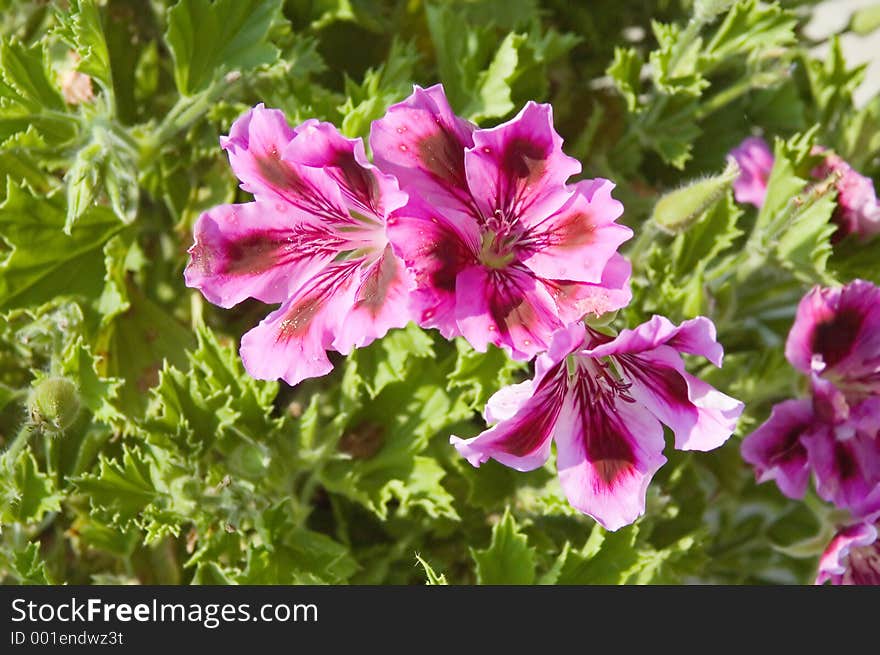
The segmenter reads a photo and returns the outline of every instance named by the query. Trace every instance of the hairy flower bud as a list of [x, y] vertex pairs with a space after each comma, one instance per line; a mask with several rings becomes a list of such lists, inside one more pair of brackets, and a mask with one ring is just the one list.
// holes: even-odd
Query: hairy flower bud
[[34, 388], [31, 393], [28, 405], [29, 414], [34, 424], [38, 426], [60, 431], [65, 430], [75, 421], [80, 409], [80, 399], [76, 385], [69, 379], [62, 377], [49, 377], [39, 382]]
[[702, 179], [663, 195], [656, 204], [652, 216], [653, 220], [662, 230], [674, 234], [682, 233], [699, 220], [703, 214], [722, 198], [739, 174], [739, 168], [735, 161], [731, 160], [727, 168], [720, 175]]

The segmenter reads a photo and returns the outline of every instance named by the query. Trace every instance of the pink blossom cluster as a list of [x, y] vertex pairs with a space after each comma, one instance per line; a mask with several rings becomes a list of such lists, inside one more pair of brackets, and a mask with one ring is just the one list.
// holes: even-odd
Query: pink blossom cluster
[[[758, 482], [774, 480], [783, 494], [792, 498], [802, 498], [812, 477], [817, 495], [850, 513], [859, 525], [870, 526], [880, 514], [880, 329], [880, 289], [868, 282], [856, 280], [840, 288], [815, 288], [802, 299], [786, 343], [786, 356], [792, 365], [808, 377], [810, 397], [786, 400], [774, 406], [769, 419], [742, 442], [742, 456], [754, 466]], [[858, 533], [861, 547], [876, 540], [876, 532], [864, 526]], [[840, 539], [847, 539], [848, 527]]]
[[374, 162], [367, 160], [363, 141], [343, 137], [331, 124], [311, 120], [291, 129], [281, 112], [258, 105], [237, 121], [221, 143], [244, 190], [254, 195], [253, 202], [217, 206], [199, 217], [184, 278], [211, 302], [229, 308], [248, 298], [281, 305], [242, 338], [240, 353], [248, 373], [259, 379], [282, 379], [291, 385], [332, 370], [327, 351], [347, 354], [412, 321], [447, 338], [462, 336], [479, 352], [494, 344], [519, 361], [537, 357], [533, 380], [499, 390], [489, 401], [484, 415], [493, 426], [472, 439], [451, 438], [456, 447], [475, 467], [491, 458], [522, 471], [544, 465], [555, 441], [560, 482], [570, 502], [611, 530], [633, 522], [644, 510], [647, 485], [664, 461], [663, 424], [673, 430], [676, 449], [710, 450], [730, 438], [743, 405], [685, 371], [681, 352], [701, 356], [720, 367], [722, 355], [713, 324], [702, 316], [676, 326], [660, 316], [614, 337], [589, 327], [582, 320], [619, 309], [630, 302], [630, 264], [616, 251], [633, 233], [616, 222], [624, 208], [611, 194], [614, 184], [604, 179], [569, 180], [582, 169], [578, 161], [564, 154], [550, 106], [529, 102], [515, 118], [485, 130], [454, 114], [440, 85], [415, 91], [372, 124], [369, 140]]
[[[813, 154], [822, 156], [822, 162], [811, 171], [812, 180], [819, 181], [831, 177], [837, 193], [837, 207], [831, 217], [838, 227], [831, 240], [838, 241], [851, 234], [861, 239], [867, 239], [880, 232], [880, 205], [871, 179], [856, 172], [850, 165], [837, 155], [820, 147], [815, 147]], [[763, 206], [770, 176], [774, 163], [774, 156], [766, 142], [758, 137], [749, 137], [730, 152], [730, 157], [734, 159], [740, 168], [740, 173], [733, 185], [735, 199], [739, 202], [751, 204], [759, 208]]]

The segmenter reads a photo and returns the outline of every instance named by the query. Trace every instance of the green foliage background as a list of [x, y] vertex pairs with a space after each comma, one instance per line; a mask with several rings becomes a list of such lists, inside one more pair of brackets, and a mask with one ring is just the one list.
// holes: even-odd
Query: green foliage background
[[[812, 3], [745, 0], [473, 0], [79, 0], [0, 0], [0, 445], [0, 580], [6, 583], [535, 583], [809, 582], [836, 516], [814, 498], [790, 502], [771, 484], [758, 486], [738, 454], [739, 439], [766, 418], [773, 402], [799, 394], [801, 383], [781, 351], [798, 299], [813, 284], [877, 278], [878, 242], [830, 245], [833, 184], [806, 187], [813, 143], [832, 148], [864, 174], [877, 177], [880, 145], [880, 99], [856, 109], [851, 97], [864, 71], [846, 66], [835, 40], [828, 58], [812, 59], [803, 31]], [[217, 143], [235, 118], [258, 101], [284, 110], [293, 124], [310, 117], [333, 121], [349, 136], [363, 136], [388, 105], [435, 81], [442, 81], [456, 110], [485, 126], [510, 118], [526, 100], [550, 101], [568, 153], [583, 161], [585, 176], [612, 178], [637, 236], [625, 249], [634, 264], [634, 301], [614, 322], [631, 325], [657, 311], [677, 321], [703, 313], [714, 319], [728, 354], [723, 370], [700, 370], [714, 385], [748, 404], [737, 435], [712, 454], [673, 452], [649, 490], [647, 515], [633, 526], [610, 534], [567, 506], [551, 466], [523, 475], [491, 462], [475, 471], [448, 446], [448, 436], [478, 434], [484, 402], [499, 386], [528, 377], [529, 367], [410, 326], [336, 363], [334, 374], [293, 387], [248, 379], [237, 357], [237, 339], [268, 311], [256, 301], [221, 311], [184, 287], [182, 274], [193, 223], [201, 211], [222, 202], [246, 201]], [[724, 171], [726, 152], [758, 127], [775, 140], [777, 162], [762, 212], [734, 205]], [[64, 430], [27, 412], [31, 390], [48, 377], [67, 377], [78, 386], [79, 410]], [[62, 96], [64, 71], [74, 66], [92, 78], [93, 99], [73, 105]], [[721, 175], [657, 204], [662, 195], [702, 178]], [[852, 25], [867, 31], [880, 22], [868, 9]]]

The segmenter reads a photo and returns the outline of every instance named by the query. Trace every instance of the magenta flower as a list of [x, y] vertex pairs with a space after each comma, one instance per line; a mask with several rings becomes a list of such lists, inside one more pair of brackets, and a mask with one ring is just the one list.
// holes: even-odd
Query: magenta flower
[[833, 384], [850, 398], [861, 398], [867, 394], [880, 392], [880, 289], [869, 282], [856, 280], [842, 287], [828, 288], [815, 287], [803, 298], [798, 307], [794, 323], [788, 337], [785, 350], [786, 356], [793, 366], [804, 373], [813, 374]]
[[257, 106], [235, 122], [228, 136], [220, 141], [243, 188], [254, 195], [255, 202], [218, 206], [202, 214], [194, 227], [195, 239], [185, 277], [187, 286], [198, 288], [209, 301], [229, 308], [248, 297], [282, 305], [242, 338], [241, 355], [248, 373], [259, 379], [283, 379], [292, 386], [305, 378], [327, 374], [332, 368], [326, 350], [347, 353], [384, 335], [391, 328], [404, 326], [411, 318], [406, 303], [411, 281], [401, 261], [393, 253], [385, 233], [387, 215], [407, 202], [394, 177], [383, 173], [367, 161], [362, 142], [345, 138], [330, 124], [309, 121], [292, 130], [280, 111]]
[[552, 440], [556, 442], [559, 479], [570, 503], [611, 531], [631, 523], [644, 512], [647, 486], [655, 472], [665, 463], [662, 423], [673, 429], [675, 447], [684, 450], [711, 450], [723, 444], [732, 433], [744, 405], [686, 372], [680, 353], [700, 355], [720, 367], [723, 352], [715, 337], [714, 324], [702, 316], [676, 326], [663, 317], [655, 316], [648, 322], [610, 338], [578, 323], [554, 333], [549, 350], [537, 358], [533, 380], [504, 388], [490, 398], [484, 415], [494, 426], [468, 441], [452, 436], [451, 443], [475, 467], [491, 458], [522, 472], [542, 466], [550, 454]]
[[830, 580], [833, 585], [880, 585], [880, 542], [876, 525], [867, 522], [851, 525], [839, 531], [829, 544], [820, 559], [818, 574], [814, 583], [823, 584]]
[[562, 153], [562, 141], [553, 127], [551, 106], [529, 102], [513, 120], [491, 129], [480, 129], [454, 115], [440, 85], [426, 89], [417, 88], [407, 100], [391, 107], [385, 117], [373, 123], [370, 140], [378, 167], [395, 175], [409, 194], [409, 203], [388, 220], [389, 239], [414, 276], [413, 311], [422, 326], [437, 327], [446, 338], [462, 335], [477, 349], [484, 352], [489, 342], [507, 349], [513, 358], [528, 359], [547, 348], [553, 333], [587, 314], [601, 314], [629, 303], [629, 264], [615, 251], [631, 234], [631, 229], [615, 223], [624, 208], [611, 197], [612, 183], [604, 179], [585, 180], [569, 186], [566, 181], [581, 170], [578, 162]]
[[733, 184], [734, 196], [737, 202], [744, 203], [750, 203], [758, 208], [762, 208], [766, 195], [767, 185], [774, 162], [774, 156], [766, 142], [758, 137], [748, 137], [728, 154], [736, 161], [740, 169], [740, 174]]
[[793, 498], [802, 497], [812, 474], [818, 495], [862, 519], [880, 508], [880, 335], [877, 327], [880, 323], [880, 289], [867, 282], [857, 280], [841, 288], [814, 288], [800, 303], [786, 346], [786, 356], [794, 367], [809, 375], [812, 398], [785, 401], [776, 405], [767, 421], [743, 441], [741, 451], [744, 459], [753, 465], [759, 482], [773, 479], [785, 495]]
[[755, 468], [756, 479], [760, 483], [774, 479], [782, 493], [791, 498], [800, 498], [804, 495], [810, 476], [810, 470], [807, 451], [801, 438], [811, 430], [815, 419], [811, 401], [807, 399], [786, 400], [775, 405], [772, 410], [770, 418], [742, 442], [741, 451], [743, 459]]
[[877, 199], [873, 181], [853, 170], [851, 166], [838, 156], [828, 152], [823, 162], [810, 174], [816, 179], [823, 179], [832, 174], [835, 176], [835, 185], [837, 192], [837, 206], [832, 217], [838, 228], [834, 235], [834, 240], [838, 240], [850, 234], [854, 234], [864, 239], [872, 236], [880, 232], [880, 203]]

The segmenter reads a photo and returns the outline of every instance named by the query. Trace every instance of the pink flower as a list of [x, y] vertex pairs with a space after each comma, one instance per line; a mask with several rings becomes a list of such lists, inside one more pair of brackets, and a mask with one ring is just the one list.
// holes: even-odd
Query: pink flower
[[393, 253], [385, 233], [387, 215], [407, 202], [393, 177], [381, 172], [366, 160], [362, 141], [346, 139], [331, 125], [311, 120], [292, 130], [281, 112], [258, 105], [234, 123], [229, 136], [220, 140], [244, 189], [254, 194], [255, 202], [218, 206], [202, 214], [194, 227], [195, 239], [185, 277], [187, 286], [198, 288], [209, 301], [229, 308], [248, 297], [282, 305], [242, 338], [241, 355], [248, 373], [259, 379], [283, 379], [292, 386], [305, 378], [326, 374], [333, 368], [325, 353], [327, 349], [347, 353], [384, 335], [389, 329], [403, 326], [411, 319], [406, 303], [411, 282], [402, 262]]
[[847, 163], [837, 155], [829, 153], [822, 164], [811, 173], [815, 179], [823, 179], [834, 173], [837, 193], [837, 206], [832, 219], [839, 227], [834, 236], [834, 240], [839, 240], [848, 235], [853, 234], [865, 239], [880, 232], [880, 207], [872, 180], [858, 173]]
[[774, 479], [782, 493], [791, 498], [802, 498], [810, 478], [807, 450], [800, 438], [813, 427], [814, 417], [812, 403], [806, 399], [784, 401], [773, 406], [770, 418], [744, 440], [741, 446], [741, 453], [744, 460], [755, 467], [756, 480], [760, 483]]
[[753, 465], [759, 482], [774, 479], [782, 492], [792, 498], [803, 497], [811, 474], [819, 496], [861, 519], [880, 509], [880, 335], [878, 331], [880, 290], [870, 283], [857, 280], [841, 288], [814, 288], [800, 303], [786, 346], [786, 356], [795, 368], [809, 375], [812, 399], [786, 400], [776, 405], [767, 421], [743, 441], [741, 451], [744, 459]]
[[830, 580], [833, 585], [880, 585], [880, 542], [876, 525], [866, 522], [851, 525], [839, 531], [829, 544], [819, 561], [819, 569], [815, 584], [823, 584]]
[[629, 300], [629, 264], [615, 251], [632, 234], [630, 229], [615, 223], [624, 208], [611, 197], [612, 183], [604, 179], [584, 180], [569, 186], [566, 181], [581, 170], [578, 162], [562, 153], [562, 141], [553, 127], [551, 106], [529, 102], [513, 120], [492, 129], [480, 129], [454, 115], [440, 85], [426, 89], [417, 88], [407, 100], [391, 107], [385, 117], [373, 123], [370, 140], [378, 167], [396, 176], [409, 195], [409, 203], [388, 220], [388, 237], [414, 277], [413, 310], [422, 326], [437, 327], [446, 338], [462, 335], [478, 350], [484, 351], [489, 343], [506, 348], [515, 359], [528, 359], [549, 347], [551, 334], [587, 314], [598, 314], [623, 307]]
[[733, 184], [734, 196], [737, 202], [744, 203], [749, 203], [759, 208], [763, 206], [766, 195], [768, 180], [774, 164], [774, 156], [766, 142], [758, 137], [748, 137], [738, 146], [731, 151], [728, 156], [733, 158], [739, 166], [740, 174]]
[[484, 416], [495, 425], [472, 439], [450, 438], [453, 445], [476, 467], [491, 458], [522, 472], [538, 468], [549, 458], [552, 440], [557, 445], [557, 467], [563, 489], [572, 505], [612, 531], [631, 523], [644, 512], [647, 485], [665, 461], [662, 423], [673, 429], [676, 448], [684, 450], [711, 450], [723, 444], [732, 433], [744, 405], [686, 372], [680, 353], [700, 355], [720, 367], [723, 350], [715, 338], [714, 325], [702, 316], [676, 326], [663, 317], [654, 316], [650, 321], [612, 338], [577, 323], [554, 333], [549, 350], [537, 358], [534, 379], [502, 389], [489, 399]]
[[856, 280], [842, 287], [826, 288], [814, 287], [800, 302], [785, 348], [786, 356], [793, 366], [804, 373], [813, 374], [832, 383], [850, 399], [863, 397], [867, 394], [880, 392], [880, 289], [869, 282]]

